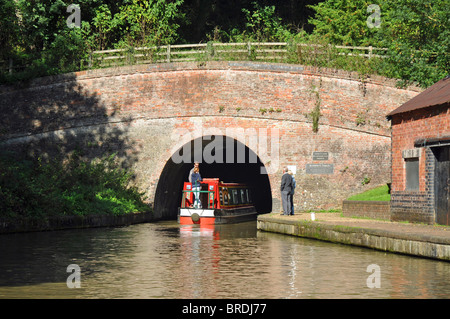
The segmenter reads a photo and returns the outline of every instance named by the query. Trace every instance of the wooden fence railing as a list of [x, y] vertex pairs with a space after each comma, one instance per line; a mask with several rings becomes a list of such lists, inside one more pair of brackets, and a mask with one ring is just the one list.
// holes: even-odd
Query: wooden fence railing
[[[310, 59], [324, 58], [328, 57], [329, 59], [334, 55], [359, 56], [367, 58], [380, 57], [382, 58], [386, 56], [378, 53], [387, 52], [387, 48], [383, 48], [351, 46], [339, 46], [297, 43], [276, 42], [264, 43], [248, 42], [246, 43], [212, 43], [169, 45], [149, 47], [139, 47], [123, 49], [118, 49], [94, 51], [90, 53], [87, 61], [82, 61], [85, 68], [91, 68], [126, 65], [152, 63], [195, 61], [222, 60], [257, 60], [271, 62], [286, 62], [299, 63], [306, 62]], [[23, 70], [25, 66], [15, 66], [11, 58], [9, 61], [0, 61], [0, 70], [11, 74], [17, 70]]]
[[218, 60], [258, 60], [279, 62], [298, 59], [305, 55], [309, 54], [314, 56], [330, 54], [332, 50], [334, 54], [352, 56], [360, 56], [368, 58], [377, 57], [384, 57], [384, 55], [376, 54], [380, 51], [385, 52], [386, 48], [363, 47], [343, 46], [325, 46], [310, 44], [291, 44], [283, 42], [261, 43], [250, 43], [221, 43], [170, 45], [155, 47], [141, 47], [129, 49], [124, 49], [93, 51], [90, 56], [89, 61], [89, 67], [101, 66], [152, 63]]

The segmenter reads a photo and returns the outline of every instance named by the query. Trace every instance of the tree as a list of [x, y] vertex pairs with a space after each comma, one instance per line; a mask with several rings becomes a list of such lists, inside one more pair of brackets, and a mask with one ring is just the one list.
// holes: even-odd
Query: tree
[[388, 47], [389, 62], [392, 67], [388, 69], [388, 75], [408, 82], [415, 81], [424, 87], [430, 86], [446, 76], [450, 69], [450, 30], [448, 25], [450, 20], [449, 0], [389, 0], [390, 10], [386, 12], [385, 21], [386, 26], [383, 30], [383, 45]]
[[282, 19], [275, 14], [275, 6], [267, 6], [261, 7], [257, 2], [253, 2], [254, 10], [251, 11], [247, 9], [243, 8], [242, 11], [245, 15], [246, 19], [247, 36], [250, 38], [254, 38], [257, 41], [283, 41], [287, 37], [289, 37], [290, 33], [282, 23]]
[[328, 0], [315, 5], [308, 6], [316, 11], [316, 15], [308, 21], [314, 25], [314, 34], [325, 38], [329, 43], [333, 44], [355, 46], [367, 46], [371, 45], [376, 46], [380, 44], [378, 36], [379, 28], [368, 25], [367, 20], [370, 15], [366, 9], [372, 4], [377, 4], [377, 1], [369, 0]]
[[127, 41], [133, 44], [145, 45], [149, 44], [160, 45], [173, 43], [177, 38], [177, 31], [179, 26], [175, 21], [182, 15], [179, 9], [184, 0], [175, 0], [171, 1], [159, 0], [152, 0], [148, 1], [140, 0], [132, 0], [120, 8], [119, 12], [115, 17], [118, 26], [122, 32], [122, 39], [128, 38]]
[[377, 1], [367, 0], [327, 0], [311, 7], [316, 10], [316, 16], [309, 21], [316, 26], [313, 34], [325, 38], [329, 43], [334, 44], [358, 46], [372, 46], [388, 48], [386, 60], [380, 73], [389, 77], [401, 79], [405, 82], [418, 82], [421, 86], [426, 87], [436, 82], [444, 77], [450, 69], [449, 54], [450, 30], [448, 26], [450, 19], [449, 0], [387, 0], [379, 3], [381, 24], [377, 28], [367, 22], [369, 14], [366, 9]]
[[20, 37], [19, 22], [17, 9], [15, 1], [5, 0], [0, 0], [0, 60], [3, 60], [7, 61], [14, 56], [16, 52], [15, 52], [20, 42], [21, 42]]
[[117, 19], [114, 19], [111, 10], [107, 4], [102, 4], [97, 8], [95, 8], [91, 23], [84, 22], [83, 26], [84, 36], [88, 43], [89, 48], [92, 50], [104, 50], [109, 47], [114, 43], [115, 28], [117, 27]]

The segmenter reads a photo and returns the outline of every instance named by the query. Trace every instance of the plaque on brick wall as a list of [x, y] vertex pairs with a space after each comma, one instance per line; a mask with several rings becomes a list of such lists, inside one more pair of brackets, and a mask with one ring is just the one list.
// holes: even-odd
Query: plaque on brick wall
[[327, 152], [313, 152], [313, 160], [315, 161], [328, 160], [329, 158], [329, 153]]
[[332, 164], [306, 164], [306, 174], [333, 174], [334, 172], [334, 165]]

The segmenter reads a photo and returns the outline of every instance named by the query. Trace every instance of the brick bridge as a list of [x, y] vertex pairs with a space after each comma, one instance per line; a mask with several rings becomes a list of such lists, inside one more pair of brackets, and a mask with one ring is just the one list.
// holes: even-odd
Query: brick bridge
[[0, 87], [0, 147], [45, 158], [77, 150], [81, 155], [91, 158], [114, 152], [124, 167], [131, 167], [136, 174], [135, 183], [147, 196], [158, 218], [174, 218], [181, 198], [181, 188], [195, 159], [200, 160], [202, 177], [217, 177], [225, 181], [244, 181], [254, 185], [258, 212], [279, 211], [281, 168], [286, 165], [296, 170], [297, 189], [294, 198], [297, 208], [325, 208], [340, 207], [343, 199], [362, 190], [390, 181], [390, 124], [384, 116], [420, 92], [417, 88], [398, 89], [392, 81], [379, 77], [361, 80], [355, 73], [295, 65], [249, 62], [205, 62], [157, 64], [93, 70], [37, 79], [15, 87]]

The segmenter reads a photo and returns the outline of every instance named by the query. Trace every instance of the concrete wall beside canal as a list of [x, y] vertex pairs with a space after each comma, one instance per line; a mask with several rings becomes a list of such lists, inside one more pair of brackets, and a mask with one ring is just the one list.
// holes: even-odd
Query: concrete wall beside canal
[[315, 221], [293, 219], [291, 220], [283, 219], [272, 216], [274, 214], [266, 214], [258, 216], [257, 226], [258, 230], [327, 241], [337, 243], [346, 244], [370, 248], [379, 250], [416, 256], [450, 261], [450, 238], [440, 237], [414, 235], [410, 233], [401, 233], [383, 229], [374, 229], [359, 227], [354, 227], [335, 224], [327, 224]]

